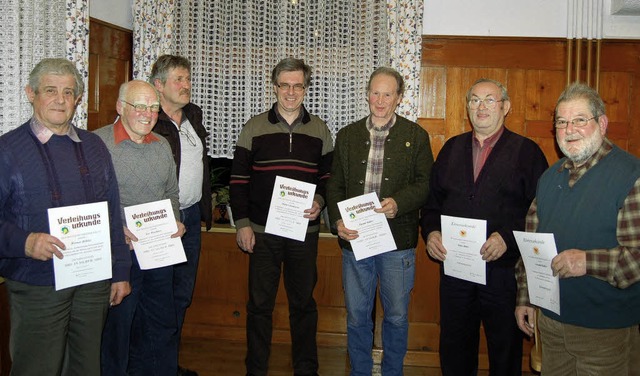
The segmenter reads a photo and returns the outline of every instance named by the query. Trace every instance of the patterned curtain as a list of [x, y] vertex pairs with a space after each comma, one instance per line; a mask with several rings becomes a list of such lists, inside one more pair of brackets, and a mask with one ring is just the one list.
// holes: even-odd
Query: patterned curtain
[[74, 118], [74, 124], [80, 128], [87, 129], [88, 106], [88, 77], [89, 55], [89, 15], [88, 0], [65, 0], [66, 9], [65, 13], [66, 41], [66, 52], [65, 56], [70, 60], [76, 63], [76, 66], [83, 78], [85, 88], [82, 99], [76, 110]]
[[[66, 57], [75, 63], [85, 79], [85, 87], [87, 86], [88, 68], [88, 0], [36, 0], [32, 1], [14, 0], [0, 0], [0, 59], [0, 134], [10, 131], [29, 119], [32, 114], [32, 108], [24, 93], [29, 73], [40, 60], [47, 57]], [[86, 129], [87, 108], [86, 90], [82, 102], [76, 111], [75, 124]]]
[[419, 88], [420, 82], [422, 34], [424, 0], [387, 0], [389, 27], [389, 41], [391, 60], [391, 65], [402, 74], [405, 80], [405, 94], [397, 112], [401, 115], [414, 121], [418, 118], [419, 104]]
[[270, 1], [184, 0], [180, 1], [134, 0], [134, 77], [146, 79], [155, 60], [161, 53], [173, 53], [187, 57], [192, 64], [193, 101], [203, 108], [206, 127], [210, 132], [209, 153], [212, 157], [232, 157], [235, 143], [242, 127], [249, 118], [269, 108], [275, 100], [269, 73], [280, 59], [290, 56], [304, 59], [313, 69], [312, 84], [307, 93], [305, 105], [309, 111], [325, 120], [334, 134], [341, 128], [368, 114], [365, 89], [370, 72], [381, 65], [392, 65], [405, 76], [407, 87], [400, 113], [412, 119], [417, 118], [423, 0], [276, 0]]
[[133, 78], [145, 80], [150, 76], [152, 65], [159, 56], [166, 53], [172, 53], [171, 47], [173, 35], [173, 24], [175, 9], [175, 0], [135, 0], [133, 4]]

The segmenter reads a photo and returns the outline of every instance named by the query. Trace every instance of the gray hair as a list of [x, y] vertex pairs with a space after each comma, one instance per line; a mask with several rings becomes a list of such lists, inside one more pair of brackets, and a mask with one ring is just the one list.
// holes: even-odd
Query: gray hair
[[191, 64], [188, 59], [181, 56], [173, 55], [161, 55], [152, 66], [151, 74], [148, 81], [152, 84], [155, 84], [155, 80], [158, 79], [164, 84], [166, 83], [167, 77], [170, 71], [176, 68], [184, 68], [191, 72]]
[[602, 99], [596, 90], [583, 83], [575, 82], [566, 87], [564, 91], [561, 94], [557, 102], [554, 112], [554, 117], [557, 116], [557, 109], [559, 104], [563, 102], [579, 99], [583, 99], [587, 100], [589, 108], [593, 115], [596, 119], [605, 114], [605, 105]]
[[392, 77], [396, 80], [398, 88], [396, 93], [400, 96], [404, 95], [405, 85], [404, 80], [401, 74], [396, 70], [392, 68], [388, 67], [379, 67], [371, 74], [366, 88], [368, 93], [370, 89], [371, 83], [376, 76], [381, 75], [387, 75]]
[[74, 96], [76, 98], [82, 94], [84, 90], [84, 84], [83, 79], [75, 65], [69, 60], [62, 58], [45, 58], [40, 61], [33, 69], [30, 73], [29, 77], [28, 84], [34, 92], [38, 93], [42, 77], [46, 75], [59, 75], [57, 76], [71, 75], [74, 79], [75, 83], [74, 92]]
[[507, 91], [507, 88], [500, 82], [499, 81], [487, 78], [481, 78], [477, 80], [476, 80], [467, 92], [466, 97], [466, 102], [468, 103], [471, 99], [472, 91], [475, 86], [482, 83], [491, 83], [495, 85], [500, 89], [501, 93], [501, 100], [506, 101], [510, 101], [510, 98]]
[[305, 64], [304, 60], [300, 59], [292, 58], [285, 58], [280, 61], [274, 68], [272, 72], [271, 79], [273, 85], [277, 85], [279, 83], [277, 82], [279, 75], [283, 72], [289, 72], [302, 71], [304, 75], [304, 84], [305, 88], [309, 87], [311, 83], [311, 77], [312, 69], [309, 65]]

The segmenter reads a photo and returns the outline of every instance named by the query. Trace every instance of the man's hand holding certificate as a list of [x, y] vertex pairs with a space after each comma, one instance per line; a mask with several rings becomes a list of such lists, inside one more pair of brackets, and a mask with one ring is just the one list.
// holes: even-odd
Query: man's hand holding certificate
[[306, 236], [309, 219], [304, 217], [305, 211], [313, 206], [313, 200], [316, 186], [313, 184], [283, 177], [277, 175], [275, 182], [266, 224], [264, 232], [300, 241], [304, 241]]
[[358, 260], [379, 254], [397, 249], [397, 247], [384, 213], [377, 213], [373, 209], [382, 207], [376, 194], [372, 192], [346, 200], [337, 203], [344, 226], [351, 230], [355, 230], [359, 233], [357, 238], [349, 240], [354, 253], [355, 259]]
[[559, 278], [553, 275], [553, 271], [551, 267], [551, 261], [557, 254], [554, 237], [552, 233], [530, 233], [517, 231], [513, 231], [519, 249], [526, 269], [527, 281], [530, 302], [534, 305], [547, 309], [560, 315]]
[[56, 290], [112, 278], [111, 257], [111, 247], [109, 225], [108, 207], [107, 202], [99, 202], [90, 204], [52, 208], [48, 209], [49, 225], [51, 235], [57, 237], [65, 246], [63, 253], [64, 258], [53, 257], [55, 286]]
[[124, 208], [127, 227], [139, 240], [132, 243], [139, 263], [142, 270], [158, 268], [184, 262], [186, 258], [181, 239], [177, 237], [170, 237], [178, 231], [176, 220], [174, 216], [170, 199], [147, 203]]
[[484, 285], [486, 285], [486, 263], [482, 258], [480, 251], [486, 240], [486, 221], [482, 220], [454, 217], [441, 215], [442, 243], [447, 251], [447, 255], [444, 261], [444, 274], [457, 278], [466, 280]]

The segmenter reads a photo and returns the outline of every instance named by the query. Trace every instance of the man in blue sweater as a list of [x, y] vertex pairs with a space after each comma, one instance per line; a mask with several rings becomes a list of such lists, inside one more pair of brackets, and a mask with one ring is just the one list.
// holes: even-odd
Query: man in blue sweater
[[[12, 375], [99, 375], [101, 333], [109, 305], [116, 306], [130, 293], [129, 274], [131, 263], [129, 250], [125, 243], [120, 212], [120, 201], [116, 178], [109, 152], [99, 137], [72, 125], [71, 120], [84, 88], [82, 77], [72, 63], [65, 59], [44, 59], [31, 71], [25, 91], [34, 111], [33, 117], [21, 126], [0, 137], [0, 275], [6, 277], [10, 303], [11, 333]], [[112, 279], [72, 287], [56, 291], [54, 285], [53, 256], [63, 260], [66, 246], [61, 240], [50, 234], [47, 208], [102, 202], [108, 202], [112, 263]]]

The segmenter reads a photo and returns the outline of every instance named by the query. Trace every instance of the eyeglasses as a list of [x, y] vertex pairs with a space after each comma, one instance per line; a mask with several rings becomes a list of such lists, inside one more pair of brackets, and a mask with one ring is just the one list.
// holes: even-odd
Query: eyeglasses
[[305, 86], [302, 84], [296, 84], [292, 85], [287, 83], [279, 83], [281, 84], [276, 84], [277, 87], [284, 91], [289, 91], [290, 88], [293, 88], [294, 92], [300, 93], [301, 92], [305, 90]]
[[139, 113], [146, 112], [147, 110], [154, 113], [158, 113], [160, 110], [160, 105], [158, 104], [149, 105], [141, 104], [133, 104], [121, 99], [120, 101], [125, 103], [131, 106], [135, 109], [135, 111]]
[[187, 130], [182, 127], [180, 127], [179, 132], [182, 135], [184, 135], [191, 146], [196, 146], [196, 141], [193, 135]]
[[571, 123], [574, 127], [579, 128], [586, 126], [590, 120], [597, 118], [597, 116], [595, 116], [587, 119], [580, 117], [576, 118], [569, 121], [565, 120], [557, 120], [553, 123], [557, 129], [563, 129], [567, 128], [569, 123]]
[[468, 104], [471, 109], [475, 109], [479, 108], [480, 104], [484, 104], [485, 108], [491, 109], [495, 107], [497, 102], [501, 102], [505, 101], [503, 99], [499, 100], [497, 100], [493, 98], [487, 98], [483, 99], [477, 98], [471, 98], [473, 99], [469, 100]]

